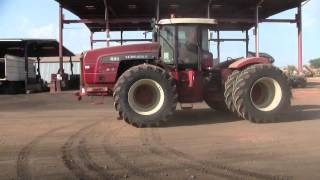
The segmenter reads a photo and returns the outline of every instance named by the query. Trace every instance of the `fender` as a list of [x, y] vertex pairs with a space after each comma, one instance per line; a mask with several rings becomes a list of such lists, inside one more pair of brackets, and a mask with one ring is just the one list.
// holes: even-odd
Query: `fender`
[[244, 58], [236, 61], [229, 65], [229, 69], [241, 69], [250, 65], [257, 64], [269, 64], [270, 62], [268, 58], [262, 57], [251, 57], [247, 58]]

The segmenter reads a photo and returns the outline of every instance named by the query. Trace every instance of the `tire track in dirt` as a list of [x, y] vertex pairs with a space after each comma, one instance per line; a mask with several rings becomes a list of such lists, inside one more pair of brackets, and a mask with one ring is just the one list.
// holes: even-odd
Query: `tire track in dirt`
[[[107, 173], [106, 170], [108, 170], [104, 167], [100, 166], [94, 161], [89, 153], [86, 142], [87, 140], [87, 136], [92, 133], [94, 129], [93, 129], [87, 133], [80, 139], [78, 147], [79, 157], [81, 159], [81, 163], [88, 169], [97, 173], [99, 179], [113, 179], [120, 178], [110, 173]], [[110, 131], [114, 131], [118, 132], [116, 131], [120, 129], [124, 126], [120, 127], [117, 127]]]
[[[117, 151], [112, 148], [112, 144], [111, 146], [109, 142], [108, 144], [109, 139], [110, 139], [120, 133], [121, 132], [117, 129], [115, 129], [105, 134], [104, 139], [104, 150], [107, 155], [114, 160], [117, 164], [126, 169], [129, 171], [129, 174], [137, 176], [141, 178], [148, 179], [159, 179], [158, 177], [154, 176], [140, 168], [133, 164], [134, 163], [129, 162], [122, 157], [121, 156]], [[122, 127], [118, 129], [121, 129], [125, 126]]]
[[[65, 165], [77, 178], [81, 180], [100, 179], [113, 179], [114, 177], [110, 174], [103, 170], [98, 167], [97, 166], [94, 162], [89, 159], [85, 160], [90, 162], [84, 162], [86, 163], [92, 163], [91, 166], [92, 166], [91, 170], [93, 170], [96, 174], [93, 175], [87, 172], [86, 173], [87, 169], [76, 162], [74, 155], [72, 151], [75, 144], [79, 139], [84, 134], [89, 130], [103, 121], [97, 121], [95, 122], [90, 124], [78, 130], [76, 133], [69, 137], [69, 138], [62, 147], [61, 150], [62, 154], [62, 158]], [[78, 156], [82, 156], [84, 155], [80, 155]]]
[[151, 137], [151, 141], [157, 145], [157, 147], [152, 147], [154, 152], [160, 152], [166, 158], [171, 158], [186, 162], [183, 164], [192, 169], [222, 178], [233, 179], [248, 179], [248, 178], [272, 180], [277, 179], [284, 179], [286, 180], [291, 178], [287, 176], [281, 176], [264, 174], [250, 171], [243, 170], [220, 164], [215, 163], [210, 161], [200, 161], [182, 152], [168, 146], [168, 145], [164, 144], [159, 133], [155, 130], [151, 129], [146, 133], [149, 134], [145, 137]]
[[161, 158], [166, 159], [164, 160], [174, 161], [172, 165], [172, 166], [161, 169], [159, 170], [162, 171], [180, 169], [192, 170], [198, 172], [215, 176], [215, 178], [217, 178], [222, 179], [220, 178], [229, 179], [238, 179], [234, 177], [224, 173], [216, 172], [210, 172], [207, 168], [200, 165], [185, 158], [181, 158], [181, 155], [176, 154], [178, 153], [173, 153], [172, 151], [161, 144], [160, 137], [158, 134], [154, 133], [153, 129], [147, 128], [149, 129], [142, 129], [141, 132], [141, 139], [142, 141], [146, 146], [150, 152], [152, 154], [156, 155]]
[[31, 153], [35, 146], [41, 142], [41, 140], [47, 137], [51, 134], [65, 128], [72, 126], [74, 123], [68, 125], [55, 128], [50, 130], [45, 133], [38, 136], [32, 140], [32, 141], [22, 148], [23, 149], [19, 152], [16, 164], [17, 164], [17, 179], [30, 180], [32, 179], [31, 170], [30, 172], [29, 158]]

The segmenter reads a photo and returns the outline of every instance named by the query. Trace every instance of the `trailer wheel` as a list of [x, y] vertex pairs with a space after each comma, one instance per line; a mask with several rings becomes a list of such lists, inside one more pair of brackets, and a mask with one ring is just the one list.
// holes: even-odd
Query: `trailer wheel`
[[237, 80], [234, 86], [233, 97], [233, 102], [239, 115], [245, 119], [258, 123], [272, 122], [278, 118], [281, 114], [285, 112], [290, 105], [291, 94], [291, 90], [288, 83], [287, 77], [283, 74], [281, 70], [269, 64], [257, 64], [249, 67], [242, 71]]
[[176, 86], [171, 77], [165, 70], [153, 65], [144, 64], [142, 65], [134, 66], [122, 74], [115, 86], [113, 95], [115, 108], [119, 113], [119, 117], [125, 119], [126, 122], [137, 127], [153, 126], [158, 125], [161, 121], [166, 120], [167, 116], [173, 114], [177, 104], [177, 99]]
[[240, 71], [236, 70], [232, 72], [232, 73], [228, 78], [225, 84], [225, 92], [224, 90], [225, 103], [227, 107], [231, 112], [236, 113], [237, 113], [236, 109], [233, 103], [233, 91], [235, 83], [236, 80], [240, 73]]

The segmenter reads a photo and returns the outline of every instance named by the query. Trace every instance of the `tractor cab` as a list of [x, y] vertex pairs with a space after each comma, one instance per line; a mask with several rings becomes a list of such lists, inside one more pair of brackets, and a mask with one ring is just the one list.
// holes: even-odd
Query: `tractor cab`
[[171, 19], [164, 19], [159, 21], [158, 26], [158, 36], [157, 38], [159, 42], [161, 47], [160, 60], [165, 64], [169, 65], [174, 66], [179, 70], [191, 69], [194, 70], [208, 69], [212, 68], [213, 62], [212, 55], [209, 51], [209, 29], [216, 25], [216, 21], [214, 19], [196, 18], [173, 18]]
[[160, 61], [164, 64], [171, 67], [175, 70], [171, 72], [178, 83], [179, 99], [184, 102], [191, 103], [201, 101], [203, 100], [202, 92], [204, 88], [204, 79], [209, 76], [205, 72], [213, 68], [213, 57], [209, 50], [209, 29], [216, 25], [216, 21], [213, 19], [191, 18], [174, 18], [170, 19], [160, 20], [158, 24], [158, 38], [157, 38], [161, 48], [160, 53]]

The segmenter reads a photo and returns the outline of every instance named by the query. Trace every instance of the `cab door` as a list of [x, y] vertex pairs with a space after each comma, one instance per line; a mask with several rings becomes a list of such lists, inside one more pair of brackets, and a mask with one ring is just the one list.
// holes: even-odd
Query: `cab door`
[[190, 24], [191, 25], [177, 25], [177, 44], [176, 42], [177, 50], [177, 67], [179, 74], [179, 81], [178, 85], [179, 97], [180, 102], [190, 103], [202, 101], [203, 100], [202, 91], [203, 88], [201, 67], [199, 66], [201, 51], [201, 46], [200, 41], [201, 35], [199, 32], [199, 26]]

